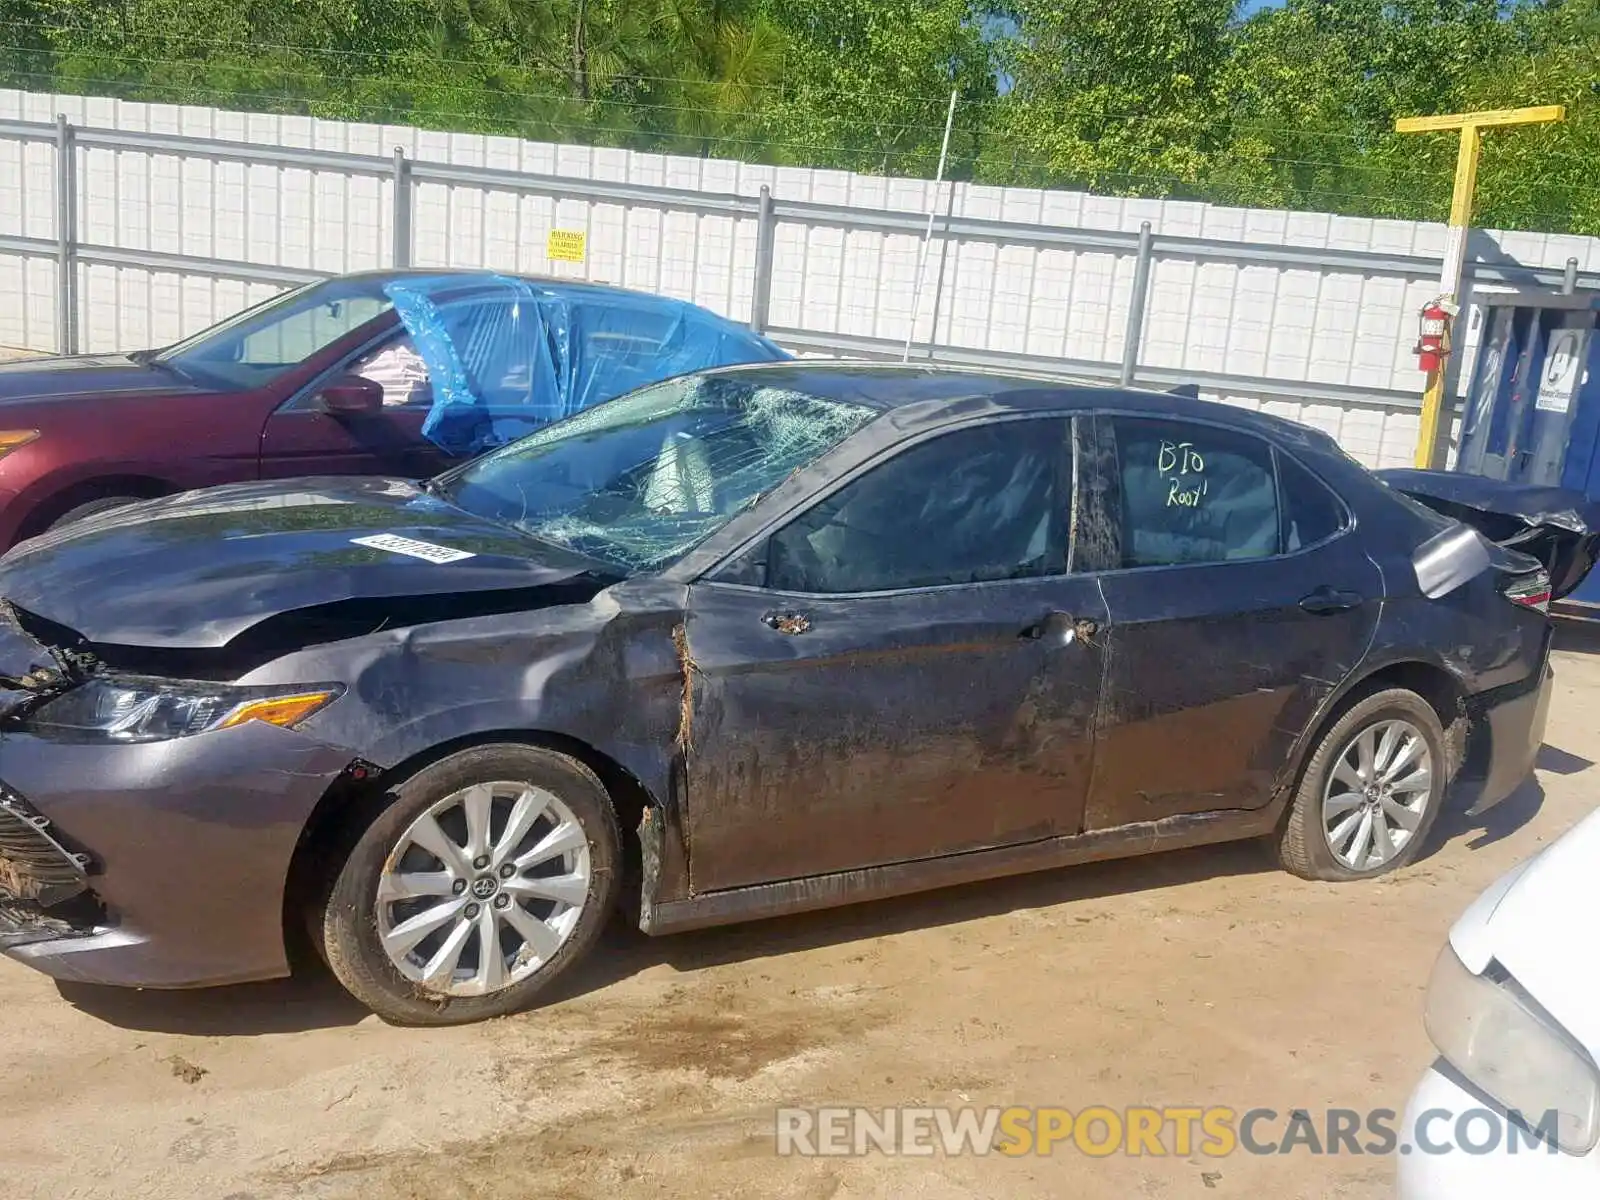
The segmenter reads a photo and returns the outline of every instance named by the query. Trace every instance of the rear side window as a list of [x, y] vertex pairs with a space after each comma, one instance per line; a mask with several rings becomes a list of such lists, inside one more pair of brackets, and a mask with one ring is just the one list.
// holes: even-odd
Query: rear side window
[[1292, 552], [1321, 542], [1333, 536], [1346, 526], [1345, 510], [1330, 489], [1304, 467], [1287, 455], [1279, 453], [1278, 458], [1279, 486], [1284, 518], [1283, 543], [1285, 552]]
[[1121, 516], [1121, 567], [1134, 567], [1260, 559], [1279, 554], [1282, 521], [1271, 446], [1256, 438], [1213, 427], [1173, 421], [1120, 417], [1111, 419], [1116, 444]]

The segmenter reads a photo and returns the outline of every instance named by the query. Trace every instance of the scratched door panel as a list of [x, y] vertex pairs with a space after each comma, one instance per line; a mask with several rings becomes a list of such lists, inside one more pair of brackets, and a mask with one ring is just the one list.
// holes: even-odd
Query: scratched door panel
[[1078, 832], [1089, 780], [1093, 731], [1103, 666], [1094, 636], [1106, 615], [1096, 582], [1068, 574], [1074, 456], [1061, 418], [984, 421], [914, 441], [880, 464], [821, 491], [809, 507], [763, 541], [723, 582], [695, 584], [689, 596], [688, 635], [695, 663], [695, 732], [686, 809], [694, 885], [700, 891], [851, 869]]
[[[1262, 807], [1269, 801], [1296, 740], [1322, 700], [1360, 662], [1374, 634], [1381, 601], [1381, 575], [1363, 551], [1338, 500], [1296, 462], [1279, 470], [1280, 457], [1268, 444], [1245, 434], [1194, 423], [1101, 419], [1102, 461], [1115, 464], [1117, 479], [1094, 494], [1111, 509], [1106, 522], [1120, 533], [1120, 560], [1099, 575], [1108, 608], [1111, 652], [1085, 827], [1098, 829], [1185, 813]], [[1336, 592], [1349, 607], [1301, 604], [1320, 589]], [[1299, 486], [1287, 505], [1277, 480], [1292, 471]]]
[[1106, 620], [1097, 585], [1091, 579], [1061, 576], [901, 594], [846, 598], [790, 597], [734, 585], [696, 584], [690, 592], [688, 632], [695, 668], [694, 727], [687, 820], [694, 888], [703, 891], [859, 868], [1079, 832], [1089, 784], [1093, 731], [1103, 666], [1098, 638], [1026, 635], [1053, 610], [1098, 628]]

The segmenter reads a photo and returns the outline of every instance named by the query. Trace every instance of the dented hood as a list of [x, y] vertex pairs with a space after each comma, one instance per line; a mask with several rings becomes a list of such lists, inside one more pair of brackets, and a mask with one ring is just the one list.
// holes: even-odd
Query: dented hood
[[593, 575], [599, 568], [592, 561], [472, 515], [402, 480], [342, 477], [222, 487], [129, 506], [21, 544], [0, 561], [0, 598], [100, 644], [200, 649], [218, 647], [265, 619], [290, 611], [346, 601], [535, 589]]
[[76, 664], [59, 650], [53, 650], [43, 645], [22, 629], [10, 605], [0, 601], [0, 718], [7, 717], [40, 700], [74, 685], [79, 676]]
[[1536, 557], [1550, 573], [1552, 600], [1559, 600], [1576, 590], [1600, 557], [1600, 504], [1576, 492], [1559, 488], [1518, 484], [1485, 477], [1452, 472], [1405, 469], [1387, 469], [1374, 472], [1384, 483], [1443, 514], [1465, 523], [1498, 544]]

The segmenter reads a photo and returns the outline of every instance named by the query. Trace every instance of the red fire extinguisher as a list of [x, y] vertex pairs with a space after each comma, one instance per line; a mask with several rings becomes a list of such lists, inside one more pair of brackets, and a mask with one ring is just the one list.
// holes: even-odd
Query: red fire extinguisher
[[1427, 303], [1422, 309], [1420, 315], [1419, 338], [1413, 350], [1418, 357], [1419, 369], [1425, 372], [1437, 371], [1450, 352], [1449, 333], [1451, 323], [1459, 308], [1446, 297], [1441, 296]]

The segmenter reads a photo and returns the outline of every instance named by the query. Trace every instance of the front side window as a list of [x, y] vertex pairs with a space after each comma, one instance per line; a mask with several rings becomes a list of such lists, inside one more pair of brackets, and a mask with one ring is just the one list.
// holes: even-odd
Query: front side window
[[346, 335], [388, 311], [393, 307], [380, 278], [357, 276], [327, 281], [296, 289], [243, 312], [157, 354], [152, 359], [179, 372], [229, 387], [246, 388], [262, 387]]
[[382, 346], [363, 355], [350, 366], [350, 373], [377, 383], [383, 388], [383, 404], [387, 407], [427, 407], [432, 403], [433, 395], [427, 366], [409, 334], [403, 334]]
[[789, 477], [830, 450], [877, 414], [874, 408], [786, 387], [770, 376], [734, 373], [680, 377], [589, 408], [440, 476], [432, 490], [460, 507], [631, 573], [658, 568], [707, 537]]
[[966, 584], [1058, 574], [1065, 570], [1067, 487], [1061, 477], [1066, 423], [1060, 420], [1023, 420], [952, 432], [908, 448], [825, 498], [770, 539], [767, 552], [766, 586], [778, 590], [817, 594], [855, 593]]
[[1280, 510], [1272, 448], [1264, 441], [1232, 431], [1179, 421], [1117, 417], [1110, 420], [1115, 439], [1121, 515], [1121, 567], [1134, 567], [1260, 559], [1280, 554]]

